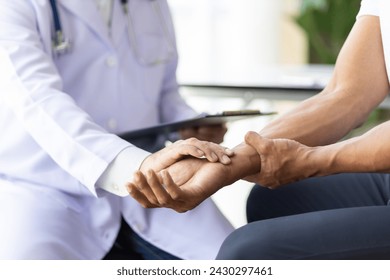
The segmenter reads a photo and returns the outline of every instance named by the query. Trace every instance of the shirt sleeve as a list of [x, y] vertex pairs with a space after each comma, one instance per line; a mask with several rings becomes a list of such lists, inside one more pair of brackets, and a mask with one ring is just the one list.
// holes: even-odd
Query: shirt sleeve
[[357, 16], [357, 18], [362, 17], [360, 16], [368, 15], [379, 16], [380, 7], [379, 2], [381, 1], [377, 0], [362, 0], [360, 10]]
[[104, 172], [97, 182], [97, 187], [119, 196], [123, 197], [128, 195], [128, 192], [126, 186], [127, 183], [132, 181], [133, 177], [133, 171], [138, 170], [145, 158], [151, 154], [134, 146], [127, 148], [120, 152], [116, 158], [112, 161], [108, 167]]

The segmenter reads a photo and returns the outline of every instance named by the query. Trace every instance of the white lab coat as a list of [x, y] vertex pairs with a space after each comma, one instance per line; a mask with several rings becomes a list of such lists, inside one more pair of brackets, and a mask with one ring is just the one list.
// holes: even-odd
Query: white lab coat
[[[196, 113], [178, 95], [175, 74], [177, 61], [176, 57], [168, 64], [150, 67], [138, 64], [128, 42], [126, 19], [118, 0], [114, 5], [111, 38], [93, 0], [60, 0], [58, 5], [64, 32], [72, 42], [72, 52], [58, 57], [52, 53], [52, 17], [49, 0], [28, 0], [18, 1], [0, 0], [0, 249], [0, 259], [101, 259], [112, 246], [118, 232], [121, 214], [134, 230], [151, 243], [179, 257], [187, 259], [207, 259], [214, 258], [222, 241], [232, 230], [231, 226], [209, 199], [196, 209], [185, 214], [179, 214], [167, 209], [144, 209], [130, 197], [121, 198], [98, 189], [95, 184], [108, 165], [122, 149], [131, 147], [134, 155], [134, 165], [128, 167], [131, 173], [137, 168], [147, 153], [120, 139], [115, 134], [120, 132], [192, 116]], [[151, 8], [148, 0], [131, 0], [130, 4], [137, 33], [141, 34], [138, 41], [139, 48], [147, 52], [164, 52], [162, 38], [152, 32], [154, 27], [161, 22]], [[164, 15], [173, 33], [166, 0], [160, 0]]]

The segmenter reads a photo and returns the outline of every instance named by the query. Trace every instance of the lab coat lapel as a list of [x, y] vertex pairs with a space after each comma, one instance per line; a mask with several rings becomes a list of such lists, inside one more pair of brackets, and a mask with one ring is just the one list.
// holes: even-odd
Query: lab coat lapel
[[126, 30], [127, 23], [127, 19], [122, 7], [122, 4], [118, 1], [114, 1], [113, 10], [113, 15], [111, 31], [111, 39], [114, 43], [115, 45], [119, 45], [120, 41], [123, 37], [123, 34]]
[[70, 12], [81, 19], [90, 29], [108, 45], [111, 46], [112, 44], [109, 36], [109, 32], [108, 28], [104, 22], [94, 1], [92, 0], [62, 0], [57, 3], [65, 8]]

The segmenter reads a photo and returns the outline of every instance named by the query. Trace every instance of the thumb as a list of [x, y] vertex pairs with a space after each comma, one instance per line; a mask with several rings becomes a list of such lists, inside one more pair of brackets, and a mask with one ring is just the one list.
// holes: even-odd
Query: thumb
[[259, 152], [264, 151], [262, 150], [266, 149], [266, 139], [261, 136], [257, 133], [253, 131], [250, 131], [246, 133], [245, 138], [245, 143], [251, 146]]
[[261, 142], [262, 137], [257, 133], [253, 131], [250, 131], [246, 133], [245, 138], [245, 142], [250, 145], [256, 145], [260, 140]]

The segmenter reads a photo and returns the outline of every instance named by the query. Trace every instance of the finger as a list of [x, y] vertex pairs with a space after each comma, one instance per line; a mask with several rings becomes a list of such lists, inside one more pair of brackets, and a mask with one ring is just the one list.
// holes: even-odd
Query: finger
[[[171, 145], [170, 148], [170, 153], [172, 153], [171, 157], [176, 157], [178, 160], [180, 157], [188, 155], [199, 158], [204, 157], [211, 162], [216, 162], [218, 161], [224, 164], [227, 164], [231, 162], [230, 158], [235, 153], [231, 150], [214, 143], [205, 141], [201, 141], [195, 138], [191, 138], [183, 141], [179, 144]], [[175, 156], [174, 153], [178, 153]], [[164, 155], [168, 157], [168, 154]]]
[[206, 154], [205, 155], [208, 160], [212, 162], [216, 162], [217, 161], [223, 164], [227, 164], [231, 163], [231, 158], [234, 154], [235, 153], [231, 150], [227, 148], [211, 142], [205, 142], [207, 146], [202, 150], [204, 150]]
[[172, 199], [174, 200], [178, 200], [183, 197], [183, 192], [174, 182], [168, 171], [164, 170], [160, 172], [162, 173], [161, 174], [163, 183], [166, 188], [166, 190], [169, 194]]
[[147, 180], [142, 172], [138, 171], [134, 174], [134, 185], [137, 187], [138, 191], [142, 193], [150, 203], [157, 205], [159, 204], [159, 202], [151, 188]]
[[128, 183], [126, 187], [131, 197], [137, 201], [142, 207], [147, 208], [154, 208], [158, 207], [158, 206], [150, 202], [138, 189], [133, 183]]
[[172, 200], [170, 196], [163, 186], [162, 185], [156, 173], [151, 170], [147, 172], [147, 180], [153, 192], [157, 199], [160, 206], [168, 207], [172, 207]]
[[230, 157], [234, 155], [234, 151], [228, 148], [225, 148], [225, 152], [227, 156], [228, 155]]
[[203, 152], [203, 157], [207, 158], [208, 161], [215, 162], [219, 159], [217, 155], [214, 151], [215, 150], [221, 149], [221, 147], [213, 143], [205, 141], [201, 141], [195, 138], [190, 138], [184, 141], [186, 145], [186, 149], [190, 150], [195, 147]]
[[230, 164], [232, 160], [231, 161], [231, 157], [235, 156], [234, 155], [234, 151], [233, 151], [228, 148], [219, 146], [220, 145], [214, 144], [215, 145], [222, 148], [215, 149], [214, 152], [217, 156], [218, 157], [218, 161], [223, 164]]
[[252, 131], [250, 131], [246, 133], [245, 138], [245, 142], [249, 145], [253, 147], [255, 149], [260, 153], [264, 153], [267, 152], [268, 145], [267, 139], [264, 138], [257, 133]]
[[224, 164], [229, 164], [231, 161], [230, 157], [234, 155], [233, 151], [227, 148], [215, 143], [204, 141], [199, 141], [198, 139], [192, 138], [187, 140], [189, 144], [196, 146], [200, 149], [205, 153], [204, 157], [206, 157], [208, 161], [212, 162], [216, 162], [218, 161]]

